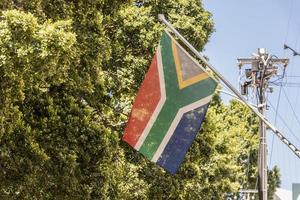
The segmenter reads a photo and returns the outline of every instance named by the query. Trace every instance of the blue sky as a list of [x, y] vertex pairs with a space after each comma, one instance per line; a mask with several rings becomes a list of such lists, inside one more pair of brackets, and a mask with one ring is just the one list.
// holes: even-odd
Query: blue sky
[[[296, 0], [229, 0], [225, 1], [213, 0], [203, 0], [204, 7], [212, 13], [215, 24], [215, 31], [205, 49], [204, 54], [208, 56], [212, 64], [233, 84], [238, 88], [238, 68], [236, 62], [237, 57], [249, 57], [253, 52], [257, 52], [257, 48], [262, 47], [267, 48], [268, 52], [279, 57], [285, 57], [290, 58], [290, 63], [287, 70], [287, 76], [299, 76], [299, 77], [287, 77], [287, 82], [293, 82], [300, 83], [300, 62], [300, 57], [293, 57], [290, 51], [283, 50], [283, 44], [286, 43], [293, 48], [300, 51], [300, 1]], [[279, 104], [278, 112], [282, 119], [277, 116], [276, 126], [283, 132], [287, 138], [300, 148], [300, 88], [294, 87], [283, 87]], [[274, 136], [273, 151], [271, 147], [273, 136], [272, 132], [268, 132], [268, 164], [271, 168], [275, 165], [279, 166], [281, 172], [282, 188], [288, 189], [292, 189], [292, 183], [300, 182], [300, 160], [280, 141]], [[276, 107], [280, 87], [274, 85], [274, 92], [267, 97], [271, 103]], [[275, 112], [270, 108], [267, 112], [268, 121], [275, 123]], [[224, 96], [226, 102], [229, 98]], [[292, 106], [289, 106], [288, 98]], [[284, 91], [288, 95], [285, 97]]]

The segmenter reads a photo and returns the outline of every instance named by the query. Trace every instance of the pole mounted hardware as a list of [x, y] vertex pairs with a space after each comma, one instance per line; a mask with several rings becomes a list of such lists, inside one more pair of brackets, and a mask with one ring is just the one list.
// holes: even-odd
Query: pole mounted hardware
[[286, 44], [285, 43], [283, 48], [286, 49], [284, 50], [288, 49], [292, 51], [293, 52], [293, 56], [300, 56], [300, 55], [297, 51], [290, 47]]
[[[239, 58], [237, 59], [240, 70], [244, 66], [244, 73], [239, 74], [244, 74], [243, 78], [240, 82], [241, 91], [242, 95], [248, 95], [248, 88], [252, 88], [255, 94], [254, 96], [257, 97], [257, 106], [259, 111], [263, 116], [267, 106], [266, 102], [267, 98], [266, 93], [271, 91], [269, 85], [269, 81], [275, 76], [277, 77], [278, 73], [284, 74], [286, 68], [290, 60], [285, 58], [281, 59], [268, 53], [265, 48], [259, 48], [257, 53], [253, 53], [251, 58]], [[267, 149], [266, 128], [264, 123], [262, 119], [260, 119], [259, 129], [260, 135], [259, 156], [258, 160], [259, 188], [259, 195], [261, 200], [267, 200], [267, 161]], [[283, 66], [283, 68], [279, 68], [279, 64]], [[284, 69], [280, 71], [280, 69]]]

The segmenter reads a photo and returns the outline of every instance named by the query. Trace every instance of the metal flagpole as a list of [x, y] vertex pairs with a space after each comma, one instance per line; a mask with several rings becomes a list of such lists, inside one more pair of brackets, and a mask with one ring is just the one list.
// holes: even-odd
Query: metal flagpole
[[226, 79], [222, 74], [218, 72], [216, 68], [215, 68], [205, 59], [203, 55], [194, 48], [177, 30], [165, 19], [164, 15], [159, 14], [161, 15], [158, 16], [160, 21], [164, 23], [184, 44], [200, 59], [204, 62], [209, 69], [227, 86], [235, 95], [253, 111], [274, 133], [280, 140], [290, 148], [299, 159], [300, 157], [300, 150], [295, 147], [288, 139], [284, 137], [282, 133], [265, 118], [258, 110], [250, 105], [247, 101], [232, 84], [228, 81]]

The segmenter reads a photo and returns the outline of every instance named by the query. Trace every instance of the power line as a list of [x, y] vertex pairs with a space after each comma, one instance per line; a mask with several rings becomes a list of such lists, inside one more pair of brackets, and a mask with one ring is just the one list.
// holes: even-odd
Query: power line
[[291, 19], [293, 12], [292, 14], [294, 1], [292, 0], [291, 0], [291, 4], [289, 14], [288, 20], [287, 29], [286, 35], [284, 43], [288, 42], [287, 41], [287, 40], [289, 33], [290, 23]]
[[293, 113], [294, 117], [295, 117], [298, 124], [300, 127], [300, 121], [295, 111], [295, 110], [292, 105], [289, 98], [286, 93], [285, 89], [283, 87], [283, 92], [291, 109]]
[[300, 75], [287, 75], [284, 77], [291, 78], [300, 78]]
[[[277, 101], [276, 107], [275, 116], [274, 124], [277, 125], [277, 121], [278, 113], [279, 105], [281, 97], [282, 90], [282, 86], [281, 86], [279, 91], [279, 95]], [[272, 136], [271, 150], [269, 164], [270, 167], [272, 162], [273, 149], [274, 145], [274, 141], [275, 135]]]
[[[295, 138], [300, 144], [300, 140], [297, 136], [292, 130], [283, 118], [278, 112], [277, 114], [279, 118], [282, 122], [284, 125]], [[268, 99], [268, 103], [273, 110], [275, 113], [276, 111], [276, 109], [270, 101]]]
[[284, 83], [282, 82], [280, 83], [272, 83], [273, 86], [287, 87], [294, 88], [299, 88], [300, 87], [300, 83], [296, 82], [288, 82]]

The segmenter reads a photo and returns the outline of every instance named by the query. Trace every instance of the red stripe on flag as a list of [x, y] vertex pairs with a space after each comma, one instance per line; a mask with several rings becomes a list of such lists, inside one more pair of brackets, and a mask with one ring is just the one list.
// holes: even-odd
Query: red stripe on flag
[[126, 127], [124, 132], [123, 139], [125, 141], [133, 147], [135, 146], [139, 138], [142, 134], [152, 115], [161, 97], [159, 75], [157, 61], [157, 53], [153, 59], [151, 65], [139, 90], [136, 98], [134, 102], [132, 110]]

